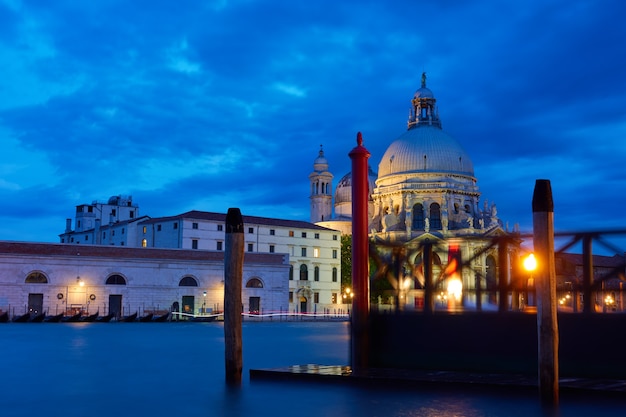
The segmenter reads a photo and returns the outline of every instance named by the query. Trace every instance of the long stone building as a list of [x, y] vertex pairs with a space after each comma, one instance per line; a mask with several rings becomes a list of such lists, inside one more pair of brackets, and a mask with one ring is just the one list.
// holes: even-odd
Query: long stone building
[[[149, 312], [162, 313], [171, 310], [193, 315], [218, 312], [223, 309], [224, 287], [224, 253], [217, 251], [203, 251], [179, 249], [131, 248], [116, 246], [54, 244], [0, 241], [0, 312], [9, 311], [12, 317], [27, 313], [36, 314], [43, 312], [49, 315], [82, 313], [91, 314], [98, 312], [102, 315], [113, 313], [118, 316]], [[286, 254], [246, 253], [244, 258], [242, 299], [245, 312], [259, 313], [262, 308], [265, 312], [288, 310], [288, 275], [290, 267]]]

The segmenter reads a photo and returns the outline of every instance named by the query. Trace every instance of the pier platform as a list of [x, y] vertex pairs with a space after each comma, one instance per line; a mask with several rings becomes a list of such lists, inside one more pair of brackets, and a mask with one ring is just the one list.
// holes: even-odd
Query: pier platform
[[[341, 383], [414, 387], [418, 386], [427, 387], [471, 388], [525, 390], [532, 391], [538, 390], [538, 383], [536, 377], [525, 375], [486, 373], [445, 371], [386, 369], [374, 368], [353, 372], [350, 366], [340, 365], [326, 365], [309, 364], [270, 369], [250, 369], [250, 380], [267, 380], [298, 381], [332, 383]], [[626, 398], [626, 380], [607, 379], [573, 378], [564, 377], [559, 379], [560, 393], [565, 394], [596, 394], [614, 396]]]

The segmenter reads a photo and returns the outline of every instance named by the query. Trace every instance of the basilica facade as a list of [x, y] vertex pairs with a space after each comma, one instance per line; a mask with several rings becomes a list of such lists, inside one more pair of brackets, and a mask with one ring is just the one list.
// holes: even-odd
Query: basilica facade
[[[406, 131], [392, 141], [379, 161], [377, 174], [369, 168], [369, 182], [370, 196], [368, 206], [370, 239], [382, 262], [390, 262], [398, 254], [402, 252], [401, 267], [391, 268], [387, 265], [379, 265], [372, 273], [372, 279], [388, 279], [395, 290], [391, 302], [400, 303], [402, 308], [421, 308], [424, 282], [421, 249], [425, 241], [434, 245], [432, 268], [439, 299], [442, 304], [468, 307], [476, 304], [486, 309], [495, 298], [479, 291], [495, 288], [499, 264], [506, 262], [506, 274], [509, 282], [514, 278], [510, 267], [516, 263], [519, 252], [519, 239], [506, 230], [494, 203], [482, 201], [471, 158], [458, 141], [443, 130], [434, 94], [426, 85], [426, 77], [423, 73], [421, 85], [412, 98]], [[311, 184], [311, 221], [350, 234], [352, 213], [351, 198], [351, 174], [345, 175], [339, 182], [332, 201], [328, 179], [333, 177], [321, 149], [309, 177]], [[501, 237], [508, 237], [505, 258], [497, 253]], [[316, 185], [320, 182], [326, 183], [321, 189]]]

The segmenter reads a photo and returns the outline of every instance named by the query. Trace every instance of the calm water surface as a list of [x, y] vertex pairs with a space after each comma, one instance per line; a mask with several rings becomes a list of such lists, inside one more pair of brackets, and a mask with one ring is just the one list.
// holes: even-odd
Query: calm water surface
[[[442, 390], [371, 388], [316, 384], [249, 381], [249, 369], [270, 368], [304, 364], [349, 364], [349, 329], [347, 323], [327, 322], [265, 322], [261, 323], [244, 323], [244, 380], [241, 389], [227, 390], [224, 383], [224, 349], [222, 323], [57, 323], [0, 324], [0, 417], [37, 415], [75, 417], [146, 416], [208, 416], [423, 416], [432, 417], [527, 416], [542, 415], [535, 396], [528, 394], [510, 395]], [[560, 416], [609, 416], [626, 415], [626, 402], [579, 398], [566, 398], [561, 401]]]

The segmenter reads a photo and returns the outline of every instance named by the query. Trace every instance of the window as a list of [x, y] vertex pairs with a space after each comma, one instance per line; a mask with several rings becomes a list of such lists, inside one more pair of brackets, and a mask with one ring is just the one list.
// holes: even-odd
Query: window
[[274, 236], [275, 234], [275, 229], [270, 229], [269, 232], [270, 235]]
[[424, 212], [422, 204], [418, 203], [413, 206], [412, 213], [412, 224], [411, 226], [412, 230], [424, 230], [425, 225], [424, 220]]
[[274, 245], [270, 245], [269, 248], [269, 252], [271, 253], [275, 253], [275, 247]]
[[162, 227], [160, 224], [158, 225], [157, 226], [157, 231], [161, 231]]
[[338, 237], [337, 239], [337, 235], [333, 235], [333, 240], [336, 241], [337, 241]]
[[293, 280], [294, 278], [294, 270], [293, 265], [290, 265], [289, 278], [289, 280]]
[[125, 234], [125, 228], [123, 228], [122, 227], [121, 232], [122, 235]]
[[290, 229], [289, 233], [289, 237], [294, 237], [294, 231], [291, 231]]
[[143, 238], [145, 239], [142, 239], [142, 241], [141, 246], [143, 247], [147, 247], [147, 239]]
[[331, 300], [332, 304], [337, 304], [337, 293], [332, 293], [331, 296]]
[[313, 257], [318, 258], [320, 255], [320, 248], [316, 248], [318, 247], [314, 248], [313, 249]]
[[107, 279], [105, 283], [107, 285], [126, 285], [126, 281], [125, 278], [120, 275], [116, 274], [112, 275], [110, 275]]
[[249, 252], [253, 252], [253, 243], [248, 243], [247, 247], [247, 251]]
[[255, 233], [254, 232], [254, 228], [253, 227], [249, 227], [248, 229], [248, 233], [251, 234]]
[[77, 228], [80, 228], [81, 226], [81, 221], [79, 221], [81, 220], [77, 221]]
[[32, 272], [25, 278], [25, 283], [44, 283], [42, 284], [48, 283], [48, 279], [47, 278], [43, 273], [39, 272]]
[[192, 225], [192, 229], [198, 229], [198, 224], [197, 222], [193, 222]]
[[338, 271], [336, 267], [333, 267], [332, 270], [332, 282], [337, 282], [338, 276]]
[[111, 232], [111, 236], [115, 236], [115, 230], [112, 230]]
[[188, 276], [186, 276], [182, 278], [179, 283], [179, 286], [190, 286], [197, 287], [198, 285], [197, 281], [194, 277]]
[[173, 225], [173, 229], [178, 229], [178, 223], [174, 223]]
[[218, 224], [217, 227], [217, 231], [223, 231], [223, 226], [222, 224]]
[[116, 216], [116, 209], [112, 209], [111, 211], [111, 215], [114, 216]]
[[102, 237], [104, 240], [106, 237], [106, 232], [103, 232]]
[[319, 239], [320, 238], [320, 234], [319, 233], [315, 233], [314, 236], [315, 239]]
[[219, 251], [223, 250], [223, 242], [221, 241], [217, 241], [216, 244], [216, 250], [220, 250]]
[[145, 226], [144, 225], [142, 230], [144, 235], [145, 234], [147, 233], [147, 227]]
[[430, 228], [436, 230], [440, 230], [442, 227], [441, 220], [441, 216], [440, 205], [437, 203], [432, 203], [430, 206]]
[[337, 259], [338, 255], [338, 253], [337, 249], [333, 249], [332, 252], [332, 257], [333, 259]]
[[196, 239], [192, 239], [192, 249], [198, 249], [198, 240]]
[[129, 216], [131, 219], [134, 218], [134, 212], [132, 209], [129, 213]]
[[88, 213], [92, 213], [93, 211], [93, 206], [89, 206], [87, 207], [88, 209]]
[[314, 303], [319, 303], [319, 292], [314, 292]]
[[301, 255], [302, 257], [306, 257], [307, 255], [307, 248], [301, 248]]
[[314, 269], [314, 281], [319, 281], [320, 279], [320, 273], [319, 266], [315, 266]]
[[87, 241], [89, 237], [88, 235], [85, 235], [85, 241]]
[[291, 290], [289, 293], [289, 303], [293, 303], [293, 293]]
[[308, 280], [308, 269], [306, 265], [304, 264], [303, 263], [300, 267], [300, 280]]
[[302, 232], [301, 235], [302, 238], [306, 238], [307, 237], [307, 233], [306, 232]]
[[257, 278], [251, 278], [246, 284], [246, 288], [263, 288], [263, 284], [261, 280]]

